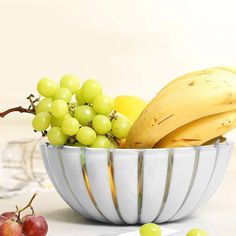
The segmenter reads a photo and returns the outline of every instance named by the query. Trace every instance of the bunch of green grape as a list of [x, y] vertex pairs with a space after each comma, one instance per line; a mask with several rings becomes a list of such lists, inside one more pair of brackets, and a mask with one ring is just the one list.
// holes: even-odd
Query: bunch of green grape
[[60, 86], [53, 80], [49, 78], [43, 78], [38, 82], [37, 89], [40, 95], [44, 97], [36, 106], [35, 111], [35, 116], [32, 121], [32, 125], [35, 131], [40, 131], [47, 135], [50, 144], [57, 146], [63, 145], [86, 146], [96, 148], [111, 148], [118, 147], [117, 142], [127, 137], [131, 125], [129, 121], [126, 117], [117, 115], [117, 114], [114, 110], [114, 100], [109, 96], [103, 94], [102, 87], [98, 81], [93, 79], [89, 79], [80, 86], [80, 81], [76, 76], [70, 75], [64, 75], [60, 81]]

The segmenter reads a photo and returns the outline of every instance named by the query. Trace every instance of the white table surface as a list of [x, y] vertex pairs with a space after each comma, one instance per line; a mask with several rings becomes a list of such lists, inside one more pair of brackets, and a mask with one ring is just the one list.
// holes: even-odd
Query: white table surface
[[[198, 227], [206, 229], [209, 233], [210, 236], [236, 236], [236, 149], [235, 149], [228, 169], [225, 178], [217, 191], [207, 204], [193, 215], [181, 221], [165, 225], [171, 228], [182, 230], [185, 232], [194, 227]], [[99, 236], [123, 230], [137, 229], [137, 226], [124, 226], [106, 225], [88, 220], [71, 210], [55, 191], [48, 192], [40, 192], [34, 203], [36, 213], [44, 215], [47, 218], [49, 226], [49, 236], [69, 236], [73, 235], [84, 236]], [[6, 126], [1, 126], [0, 143], [1, 145], [8, 140], [22, 137], [27, 134], [30, 135], [30, 126], [26, 125], [27, 126], [22, 125], [16, 133], [16, 127], [4, 125]], [[0, 211], [6, 211], [14, 209], [16, 204], [24, 206], [30, 198], [29, 193], [8, 199], [0, 199]], [[34, 135], [33, 131], [31, 137], [35, 136]], [[10, 133], [9, 130], [15, 131]]]

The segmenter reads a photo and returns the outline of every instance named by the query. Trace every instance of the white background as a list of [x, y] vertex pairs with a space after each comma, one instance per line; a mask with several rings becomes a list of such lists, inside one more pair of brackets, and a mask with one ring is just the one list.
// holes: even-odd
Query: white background
[[[236, 19], [235, 8], [236, 4], [234, 0], [180, 0], [176, 1], [170, 0], [122, 0], [116, 1], [110, 0], [0, 0], [0, 110], [15, 105], [26, 104], [25, 97], [30, 93], [35, 91], [37, 80], [46, 75], [58, 80], [65, 72], [79, 75], [82, 81], [92, 77], [98, 79], [103, 85], [106, 92], [114, 97], [120, 94], [135, 94], [148, 100], [153, 97], [161, 87], [174, 78], [190, 71], [207, 67], [222, 65], [236, 66]], [[26, 114], [17, 116], [13, 114], [0, 123], [0, 127], [7, 122], [27, 123], [31, 117]]]

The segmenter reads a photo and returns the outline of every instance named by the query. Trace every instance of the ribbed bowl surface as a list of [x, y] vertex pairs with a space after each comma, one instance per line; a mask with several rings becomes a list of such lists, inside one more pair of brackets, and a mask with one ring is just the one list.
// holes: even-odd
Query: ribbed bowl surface
[[47, 172], [56, 189], [63, 199], [75, 210], [84, 216], [98, 221], [117, 224], [133, 224], [151, 222], [155, 222], [159, 223], [175, 221], [185, 217], [191, 214], [197, 209], [207, 202], [217, 188], [221, 181], [227, 168], [231, 153], [233, 144], [229, 141], [224, 142], [216, 145], [183, 148], [165, 149], [99, 149], [72, 147], [68, 146], [56, 147], [50, 145], [46, 143], [41, 144], [41, 150]]

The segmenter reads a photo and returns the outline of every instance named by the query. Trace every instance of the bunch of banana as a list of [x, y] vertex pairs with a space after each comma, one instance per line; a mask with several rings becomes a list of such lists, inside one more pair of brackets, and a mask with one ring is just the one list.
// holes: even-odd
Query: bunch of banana
[[190, 73], [176, 79], [171, 82], [160, 91], [147, 106], [133, 125], [126, 140], [126, 147], [135, 148], [170, 147], [195, 146], [203, 144], [215, 138], [224, 134], [230, 130], [236, 127], [236, 69], [225, 67], [220, 67], [201, 70]]

